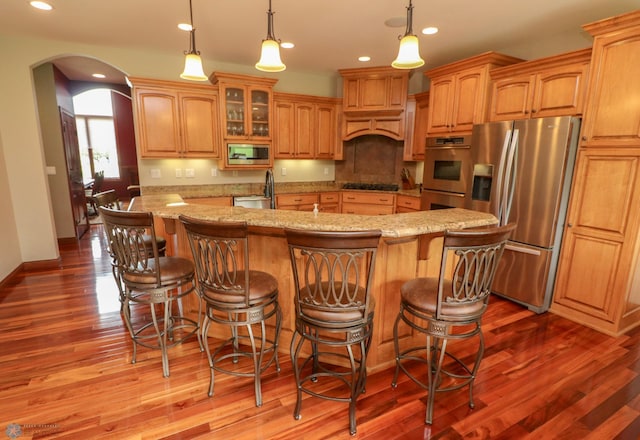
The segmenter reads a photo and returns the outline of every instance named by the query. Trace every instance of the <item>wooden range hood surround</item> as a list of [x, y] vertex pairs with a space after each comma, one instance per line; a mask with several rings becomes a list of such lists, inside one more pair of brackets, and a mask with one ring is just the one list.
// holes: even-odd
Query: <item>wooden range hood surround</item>
[[346, 141], [364, 135], [383, 135], [399, 141], [404, 140], [405, 132], [405, 111], [408, 93], [409, 71], [395, 69], [391, 67], [380, 67], [349, 69], [343, 69], [339, 70], [343, 80], [343, 112], [342, 139]]

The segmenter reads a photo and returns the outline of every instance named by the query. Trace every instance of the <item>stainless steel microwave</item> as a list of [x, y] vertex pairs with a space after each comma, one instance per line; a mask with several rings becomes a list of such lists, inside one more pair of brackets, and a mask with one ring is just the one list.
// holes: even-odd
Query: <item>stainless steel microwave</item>
[[270, 155], [270, 144], [256, 144], [234, 143], [229, 143], [226, 145], [227, 151], [227, 161], [226, 165], [231, 166], [240, 166], [245, 165], [250, 166], [263, 165], [268, 166], [271, 164]]

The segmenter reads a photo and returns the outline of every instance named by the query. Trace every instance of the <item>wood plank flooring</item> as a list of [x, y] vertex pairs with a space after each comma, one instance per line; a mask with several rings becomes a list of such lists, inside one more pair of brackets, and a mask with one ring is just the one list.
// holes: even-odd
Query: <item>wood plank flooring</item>
[[289, 356], [281, 355], [281, 372], [271, 369], [263, 376], [263, 407], [255, 408], [251, 380], [216, 373], [215, 396], [208, 398], [209, 365], [194, 339], [169, 351], [171, 377], [162, 378], [159, 352], [140, 348], [137, 363], [131, 365], [132, 346], [119, 312], [117, 293], [102, 240], [102, 225], [94, 225], [78, 244], [62, 245], [60, 268], [17, 274], [0, 289], [0, 439], [20, 431], [20, 438], [101, 439], [419, 439], [640, 439], [640, 328], [615, 339], [551, 314], [536, 315], [508, 301], [493, 297], [483, 323], [487, 347], [475, 386], [475, 410], [467, 408], [468, 389], [437, 395], [433, 426], [424, 425], [426, 393], [401, 374], [397, 389], [391, 389], [392, 369], [369, 375], [365, 393], [357, 404], [357, 436], [349, 436], [346, 404], [305, 397], [301, 421], [292, 419], [295, 393]]

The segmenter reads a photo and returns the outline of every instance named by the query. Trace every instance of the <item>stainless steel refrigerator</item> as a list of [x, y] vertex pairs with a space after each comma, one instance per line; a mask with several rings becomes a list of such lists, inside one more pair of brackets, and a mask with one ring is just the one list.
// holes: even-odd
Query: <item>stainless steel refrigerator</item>
[[473, 127], [471, 150], [473, 174], [465, 196], [465, 208], [493, 213], [504, 224], [515, 222], [517, 226], [506, 248], [497, 271], [493, 286], [494, 293], [517, 302], [538, 313], [548, 310], [552, 296], [578, 141], [580, 119], [573, 117], [544, 118], [479, 124]]

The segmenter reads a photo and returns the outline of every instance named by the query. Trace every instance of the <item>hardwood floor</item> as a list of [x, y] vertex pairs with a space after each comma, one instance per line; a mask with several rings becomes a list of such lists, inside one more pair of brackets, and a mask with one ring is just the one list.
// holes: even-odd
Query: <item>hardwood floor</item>
[[[295, 393], [289, 356], [282, 354], [280, 374], [272, 368], [263, 377], [263, 407], [255, 408], [252, 380], [216, 374], [215, 396], [208, 398], [209, 365], [194, 339], [169, 350], [171, 376], [163, 379], [158, 351], [139, 348], [137, 364], [131, 364], [132, 346], [120, 316], [117, 292], [102, 242], [102, 225], [93, 225], [79, 244], [62, 245], [60, 269], [18, 273], [0, 291], [0, 429], [10, 438], [10, 429], [20, 429], [22, 438], [95, 439], [349, 439], [347, 405], [305, 396], [301, 421], [292, 419]], [[548, 313], [536, 315], [500, 298], [493, 298], [483, 324], [487, 347], [475, 387], [475, 410], [467, 408], [467, 389], [437, 395], [433, 426], [424, 425], [426, 393], [401, 374], [397, 389], [390, 388], [393, 369], [369, 375], [366, 389], [357, 406], [358, 439], [638, 439], [640, 435], [640, 327], [621, 338], [612, 338]]]

